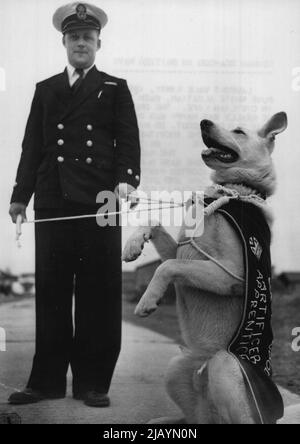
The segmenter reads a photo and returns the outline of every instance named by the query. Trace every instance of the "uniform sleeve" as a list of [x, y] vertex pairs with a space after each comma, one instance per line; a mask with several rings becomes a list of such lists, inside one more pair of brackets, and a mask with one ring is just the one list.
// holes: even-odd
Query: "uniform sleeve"
[[37, 172], [41, 159], [41, 152], [43, 143], [42, 116], [42, 108], [39, 89], [37, 86], [32, 104], [30, 114], [28, 120], [22, 145], [22, 151], [17, 173], [16, 182], [11, 199], [11, 203], [15, 202], [28, 204], [34, 192], [35, 188]]
[[130, 91], [125, 80], [121, 80], [119, 84], [117, 90], [116, 116], [115, 127], [116, 149], [117, 179], [117, 183], [127, 183], [136, 188], [139, 186], [141, 173], [140, 166], [141, 151], [138, 124], [134, 105]]

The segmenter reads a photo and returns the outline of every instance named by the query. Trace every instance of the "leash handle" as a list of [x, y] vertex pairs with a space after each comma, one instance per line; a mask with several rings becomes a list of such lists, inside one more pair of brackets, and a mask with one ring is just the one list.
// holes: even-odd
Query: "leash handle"
[[22, 229], [23, 217], [20, 213], [17, 217], [16, 224], [16, 240], [18, 248], [21, 248], [21, 244], [20, 240], [22, 233]]

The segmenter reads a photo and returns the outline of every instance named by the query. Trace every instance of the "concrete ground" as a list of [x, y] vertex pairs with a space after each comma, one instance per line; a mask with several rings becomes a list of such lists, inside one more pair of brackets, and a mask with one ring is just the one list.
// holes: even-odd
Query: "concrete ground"
[[[110, 393], [112, 402], [111, 408], [105, 409], [95, 409], [84, 406], [82, 402], [72, 400], [70, 386], [67, 399], [55, 401], [47, 401], [28, 406], [9, 406], [6, 401], [10, 393], [16, 389], [20, 390], [25, 386], [31, 367], [31, 362], [34, 351], [34, 304], [32, 299], [0, 306], [0, 327], [5, 329], [7, 334], [6, 351], [0, 351], [0, 413], [19, 413], [24, 424], [144, 424], [150, 419], [161, 416], [180, 416], [180, 413], [167, 396], [164, 389], [164, 373], [171, 357], [177, 355], [179, 350], [177, 345], [169, 339], [152, 331], [124, 323], [123, 328], [123, 346]], [[285, 405], [290, 405], [300, 402], [299, 397], [282, 389]]]

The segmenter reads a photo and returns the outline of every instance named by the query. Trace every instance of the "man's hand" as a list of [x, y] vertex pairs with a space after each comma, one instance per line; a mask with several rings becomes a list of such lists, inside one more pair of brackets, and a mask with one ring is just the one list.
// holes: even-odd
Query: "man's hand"
[[10, 205], [9, 214], [11, 216], [13, 224], [14, 223], [16, 223], [17, 218], [20, 214], [22, 217], [22, 223], [25, 221], [27, 221], [26, 212], [26, 205], [22, 203], [13, 203]]
[[134, 187], [126, 183], [120, 183], [115, 189], [115, 194], [118, 200], [118, 201], [120, 205], [123, 199], [127, 202], [127, 201], [131, 203], [130, 209], [131, 207], [131, 209], [137, 206], [139, 202], [139, 200], [138, 196]]

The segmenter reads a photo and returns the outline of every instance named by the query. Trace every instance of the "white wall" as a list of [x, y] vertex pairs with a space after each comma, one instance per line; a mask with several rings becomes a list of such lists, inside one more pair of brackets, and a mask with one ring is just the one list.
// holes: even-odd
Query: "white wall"
[[[209, 179], [209, 173], [201, 161], [200, 153], [203, 146], [199, 129], [200, 120], [207, 117], [218, 121], [228, 127], [238, 124], [259, 125], [273, 113], [284, 110], [289, 114], [289, 130], [278, 138], [274, 159], [278, 175], [278, 191], [272, 202], [276, 215], [274, 230], [273, 258], [277, 269], [299, 269], [300, 257], [300, 186], [298, 182], [300, 93], [292, 90], [292, 69], [300, 65], [300, 4], [297, 0], [142, 0], [104, 0], [96, 3], [109, 14], [109, 22], [102, 35], [103, 47], [97, 58], [97, 65], [99, 69], [127, 79], [133, 93], [140, 125], [143, 155], [142, 160], [142, 189], [191, 190], [202, 190]], [[0, 173], [0, 269], [9, 266], [15, 271], [29, 271], [34, 268], [33, 226], [24, 226], [23, 247], [18, 251], [14, 241], [14, 229], [7, 215], [9, 201], [19, 157], [22, 138], [35, 83], [63, 70], [66, 60], [59, 33], [52, 26], [52, 13], [64, 2], [55, 0], [0, 0], [1, 41], [0, 78], [6, 77], [6, 89], [0, 88], [0, 148], [1, 152]], [[150, 260], [152, 250], [148, 249], [142, 260]], [[130, 230], [124, 230], [125, 239]]]

